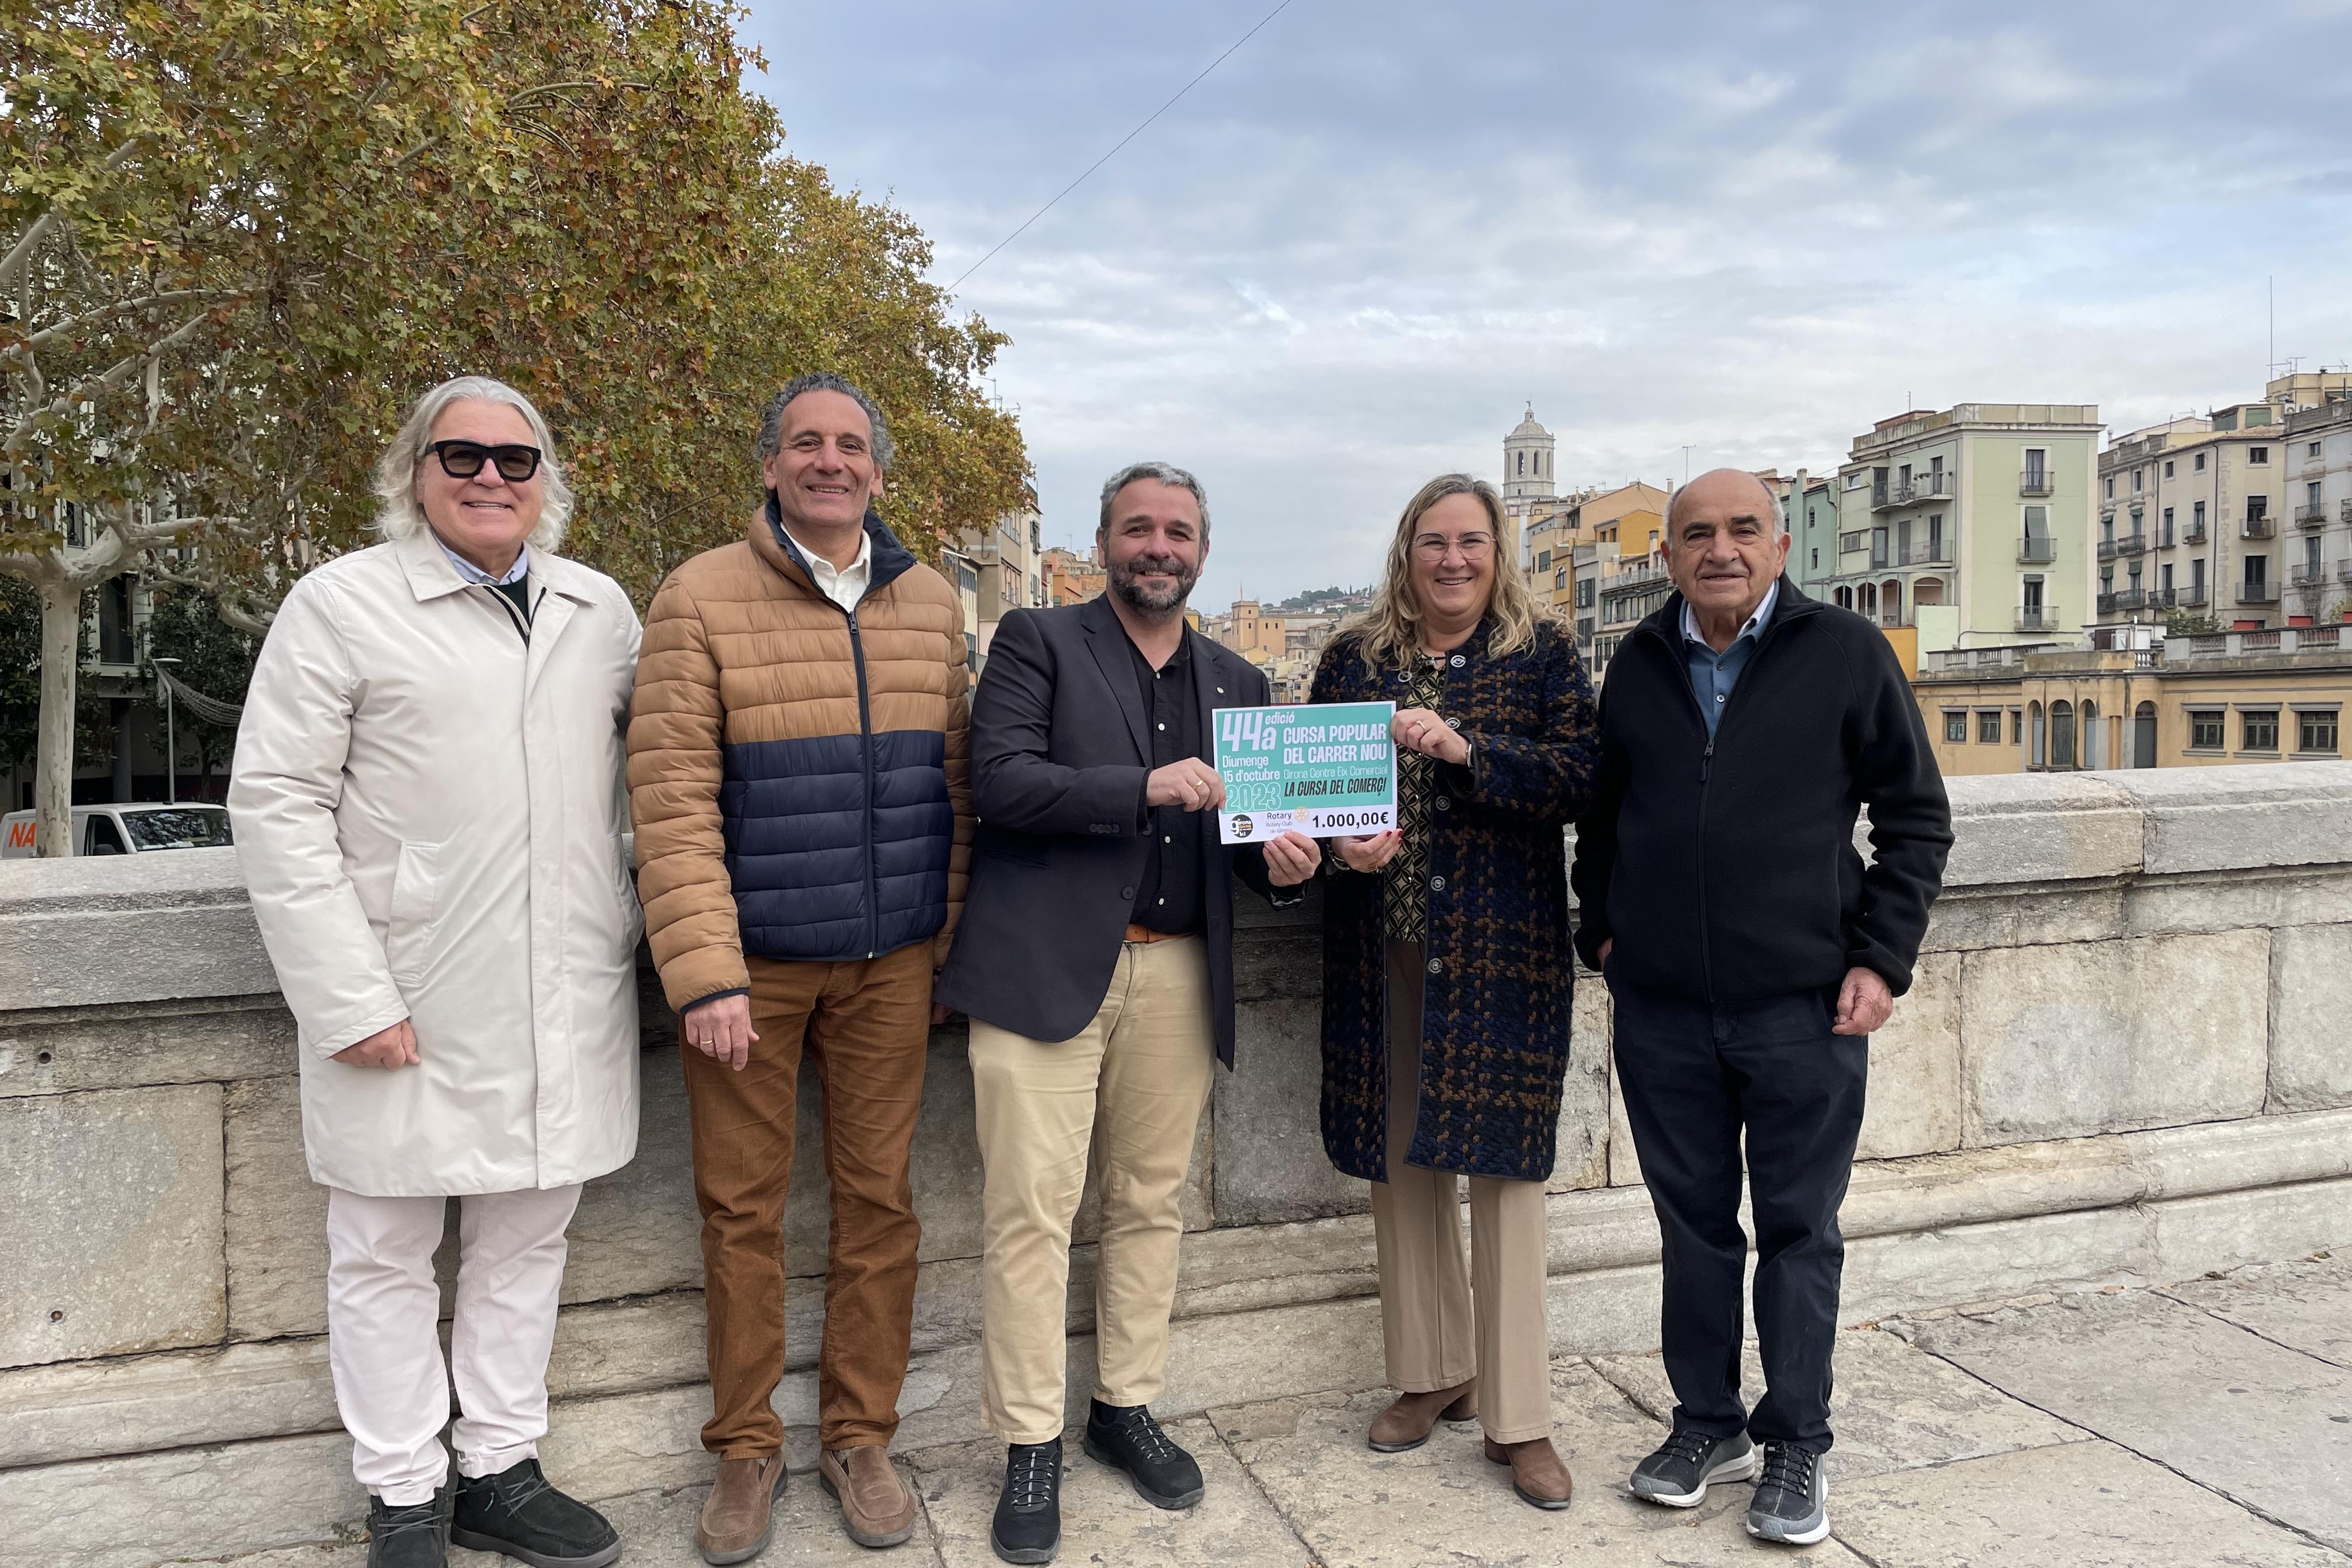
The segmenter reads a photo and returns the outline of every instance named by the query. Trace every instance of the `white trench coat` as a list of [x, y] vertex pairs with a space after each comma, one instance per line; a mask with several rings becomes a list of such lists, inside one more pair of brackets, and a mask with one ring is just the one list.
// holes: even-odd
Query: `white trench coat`
[[[299, 1033], [303, 1129], [310, 1170], [316, 1181], [365, 1195], [446, 1195], [565, 1186], [615, 1170], [635, 1155], [640, 1102], [635, 951], [643, 921], [624, 855], [625, 731], [641, 626], [618, 584], [580, 564], [533, 550], [528, 577], [534, 612], [527, 646], [496, 588], [466, 584], [429, 532], [335, 559], [296, 582], [269, 632], [249, 688], [235, 752], [228, 807], [254, 912]], [[333, 1061], [333, 1054], [408, 1017], [422, 1064], [386, 1071]]]

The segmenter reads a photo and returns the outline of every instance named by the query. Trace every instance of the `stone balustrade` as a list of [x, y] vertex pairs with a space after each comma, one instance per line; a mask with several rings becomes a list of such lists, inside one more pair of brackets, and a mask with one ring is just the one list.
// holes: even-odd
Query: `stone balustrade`
[[[1913, 992], [1874, 1043], [1871, 1106], [1846, 1219], [1848, 1317], [2113, 1283], [2167, 1281], [2352, 1241], [2352, 763], [1969, 778], [1953, 783], [1958, 840]], [[233, 850], [0, 867], [0, 1564], [118, 1568], [353, 1537], [363, 1507], [336, 1422], [323, 1343], [323, 1194], [306, 1178], [297, 1108], [294, 1037], [247, 910]], [[1364, 1185], [1330, 1172], [1317, 1132], [1317, 942], [1313, 910], [1281, 917], [1241, 894], [1239, 1073], [1221, 1077], [1195, 1152], [1167, 1412], [1381, 1381], [1372, 1246]], [[637, 1163], [591, 1186], [578, 1214], [554, 1362], [550, 1468], [589, 1497], [703, 1479], [700, 1268], [674, 1025], [649, 987], [644, 1007], [646, 1112]], [[1585, 974], [1549, 1201], [1552, 1335], [1559, 1350], [1599, 1353], [1655, 1345], [1658, 1239], [1612, 1082], [1606, 992]], [[924, 1258], [902, 1447], [978, 1436], [979, 1170], [961, 1028], [935, 1031], [914, 1168]], [[794, 1428], [813, 1423], [826, 1194], [811, 1083], [805, 1082], [788, 1232], [791, 1369], [776, 1404]], [[1068, 1307], [1074, 1399], [1089, 1389], [1092, 1247], [1083, 1215]]]

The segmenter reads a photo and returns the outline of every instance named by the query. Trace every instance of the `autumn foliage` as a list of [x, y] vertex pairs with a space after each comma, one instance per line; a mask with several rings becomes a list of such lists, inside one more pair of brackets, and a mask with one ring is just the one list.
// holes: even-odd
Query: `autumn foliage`
[[643, 598], [670, 564], [739, 531], [756, 497], [750, 447], [761, 402], [791, 374], [835, 368], [868, 385], [891, 418], [903, 455], [886, 510], [919, 550], [1017, 504], [1026, 460], [1017, 428], [979, 389], [1002, 339], [924, 280], [928, 242], [902, 214], [833, 189], [821, 170], [785, 156], [774, 108], [744, 88], [730, 9], [706, 0], [599, 0], [562, 6], [367, 0], [0, 0], [0, 245], [2, 248], [0, 457], [12, 505], [0, 522], [0, 567], [30, 577], [69, 555], [64, 503], [131, 569], [202, 581], [254, 624], [309, 563], [367, 542], [368, 471], [409, 399], [460, 371], [494, 374], [523, 387], [550, 415], [583, 499], [568, 552], [612, 572]]

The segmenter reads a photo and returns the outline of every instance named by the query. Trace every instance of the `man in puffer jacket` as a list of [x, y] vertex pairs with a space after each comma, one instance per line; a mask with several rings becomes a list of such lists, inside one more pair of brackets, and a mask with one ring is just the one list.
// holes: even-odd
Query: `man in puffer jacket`
[[915, 559], [872, 513], [893, 449], [873, 400], [840, 376], [811, 374], [791, 381], [766, 409], [758, 447], [768, 500], [742, 541], [698, 555], [669, 575], [648, 614], [627, 742], [638, 879], [654, 959], [681, 1026], [706, 1275], [707, 1353], [715, 1406], [702, 1440], [721, 1462], [695, 1533], [708, 1563], [742, 1563], [767, 1544], [772, 1500], [785, 1483], [782, 1423], [769, 1404], [785, 1366], [781, 1224], [793, 1160], [796, 1078], [804, 1043], [823, 1089], [833, 1218], [820, 1373], [821, 1482], [840, 1500], [845, 1531], [864, 1546], [893, 1546], [911, 1534], [916, 1504], [887, 1458], [909, 1349], [919, 1234], [907, 1162], [921, 1095], [932, 983], [961, 902], [973, 823], [966, 775], [969, 679], [961, 603], [945, 578]]

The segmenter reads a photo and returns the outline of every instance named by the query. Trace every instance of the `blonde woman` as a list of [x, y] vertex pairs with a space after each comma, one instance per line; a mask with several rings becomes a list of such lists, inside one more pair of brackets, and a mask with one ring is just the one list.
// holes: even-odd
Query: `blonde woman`
[[[327, 1345], [339, 1408], [369, 1500], [369, 1568], [440, 1568], [449, 1543], [503, 1552], [540, 1568], [604, 1568], [622, 1549], [606, 1520], [549, 1485], [538, 1462], [568, 1226], [586, 1182], [628, 1163], [636, 1146], [639, 1097], [635, 949], [642, 921], [624, 855], [623, 744], [640, 631], [628, 597], [610, 577], [555, 554], [572, 503], [544, 418], [522, 394], [497, 381], [467, 376], [420, 398], [379, 468], [381, 544], [329, 561], [294, 584], [265, 642], [244, 709], [228, 803], [254, 913], [298, 1029], [305, 1147], [311, 1178], [327, 1188]], [[436, 1335], [442, 1300], [432, 1264], [450, 1196], [461, 1200], [451, 1363]], [[444, 1450], [453, 1373], [460, 1412]]]
[[[1509, 1466], [1517, 1495], [1539, 1509], [1567, 1508], [1573, 1480], [1550, 1440], [1544, 1180], [1550, 1174], [1570, 1040], [1571, 977], [1562, 829], [1588, 800], [1599, 761], [1592, 691], [1571, 637], [1536, 599], [1516, 563], [1517, 542], [1494, 487], [1463, 474], [1427, 483], [1402, 513], [1373, 605], [1328, 646], [1313, 685], [1313, 702], [1395, 701], [1401, 826], [1377, 836], [1337, 839], [1325, 921], [1322, 1121], [1328, 1153], [1340, 1171], [1371, 1180], [1388, 1375], [1400, 1396], [1370, 1426], [1370, 1446], [1384, 1453], [1419, 1447], [1439, 1419], [1482, 1421], [1486, 1458]], [[1463, 1258], [1457, 1176], [1470, 1177], [1471, 1258]]]

